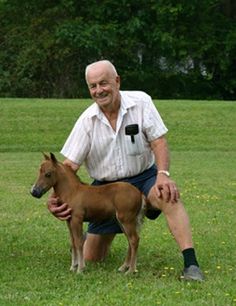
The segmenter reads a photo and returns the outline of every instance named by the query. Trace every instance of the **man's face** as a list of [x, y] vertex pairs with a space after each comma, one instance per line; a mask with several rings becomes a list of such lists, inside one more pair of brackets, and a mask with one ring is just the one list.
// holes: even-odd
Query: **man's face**
[[94, 67], [88, 72], [87, 79], [88, 87], [92, 98], [101, 108], [105, 108], [110, 105], [115, 104], [119, 98], [120, 79], [119, 76], [115, 75], [113, 71], [109, 70], [106, 66], [102, 65], [98, 65]]

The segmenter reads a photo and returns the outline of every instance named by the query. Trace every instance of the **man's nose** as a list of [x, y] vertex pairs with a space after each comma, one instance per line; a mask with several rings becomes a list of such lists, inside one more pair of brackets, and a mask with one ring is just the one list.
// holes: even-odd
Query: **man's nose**
[[97, 84], [96, 91], [98, 93], [104, 92], [103, 91], [103, 90], [102, 86], [98, 85]]

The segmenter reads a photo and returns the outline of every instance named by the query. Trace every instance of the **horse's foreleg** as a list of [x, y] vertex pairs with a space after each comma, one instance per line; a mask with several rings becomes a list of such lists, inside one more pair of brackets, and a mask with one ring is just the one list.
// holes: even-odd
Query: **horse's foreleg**
[[67, 223], [70, 235], [71, 243], [71, 264], [70, 271], [74, 271], [73, 272], [77, 270], [78, 264], [78, 256], [76, 250], [75, 243], [71, 227], [70, 221], [67, 221]]
[[83, 254], [83, 233], [82, 222], [81, 222], [77, 219], [73, 219], [73, 216], [72, 218], [69, 222], [70, 226], [69, 225], [71, 235], [72, 247], [72, 259], [71, 270], [80, 273], [84, 270], [85, 266], [85, 264]]
[[85, 266], [85, 264], [83, 254], [83, 246], [84, 242], [83, 235], [83, 222], [77, 219], [72, 219], [71, 224], [72, 233], [75, 245], [76, 252], [78, 260], [77, 264], [77, 268], [76, 272], [79, 273], [80, 273], [84, 270]]

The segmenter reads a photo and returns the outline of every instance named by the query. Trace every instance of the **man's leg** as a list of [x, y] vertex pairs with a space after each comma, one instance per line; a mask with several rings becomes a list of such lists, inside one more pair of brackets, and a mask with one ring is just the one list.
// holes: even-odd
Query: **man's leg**
[[86, 261], [94, 261], [98, 262], [104, 260], [108, 254], [113, 240], [116, 234], [105, 234], [101, 235], [97, 234], [93, 234], [87, 233], [86, 238], [84, 244], [84, 257]]
[[193, 247], [193, 243], [191, 230], [189, 222], [189, 219], [185, 209], [182, 203], [179, 200], [177, 203], [163, 202], [163, 200], [161, 204], [160, 202], [158, 208], [162, 211], [165, 216], [168, 225], [170, 230], [174, 237], [181, 251], [182, 251], [188, 248], [192, 248]]
[[161, 199], [157, 200], [156, 196], [152, 196], [151, 189], [148, 198], [152, 206], [161, 210], [165, 216], [168, 225], [170, 230], [174, 237], [184, 257], [184, 266], [183, 277], [186, 279], [203, 280], [203, 276], [198, 266], [198, 263], [196, 258], [194, 249], [193, 244], [192, 235], [188, 216], [183, 204], [180, 200], [176, 203], [166, 202]]

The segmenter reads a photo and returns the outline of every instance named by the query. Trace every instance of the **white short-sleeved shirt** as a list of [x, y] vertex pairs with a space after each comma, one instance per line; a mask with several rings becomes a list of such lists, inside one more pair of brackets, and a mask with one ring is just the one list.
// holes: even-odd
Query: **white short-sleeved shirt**
[[[120, 91], [121, 97], [121, 104], [117, 120], [116, 132], [114, 131], [107, 119], [96, 103], [94, 103], [83, 112], [77, 121], [72, 130], [61, 151], [66, 158], [79, 165], [85, 164], [89, 174], [93, 179], [111, 181], [136, 175], [151, 167], [154, 162], [154, 156], [150, 147], [150, 142], [165, 134], [168, 130], [164, 124], [150, 96], [143, 92], [139, 91]], [[125, 134], [125, 127], [131, 124], [138, 124], [139, 129], [139, 133], [134, 136], [134, 144], [131, 140], [131, 136]]]

